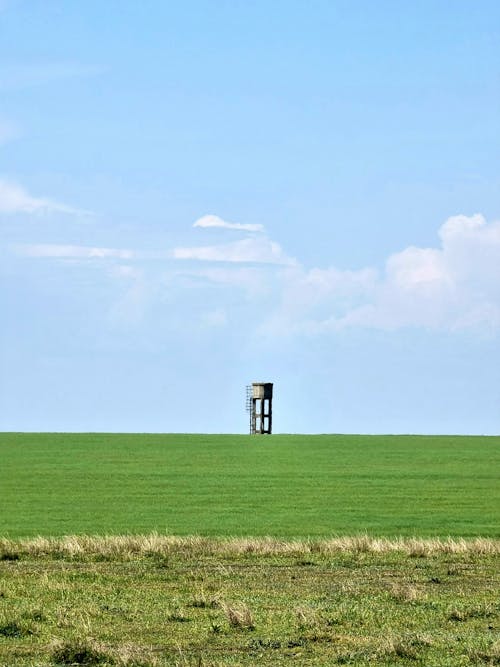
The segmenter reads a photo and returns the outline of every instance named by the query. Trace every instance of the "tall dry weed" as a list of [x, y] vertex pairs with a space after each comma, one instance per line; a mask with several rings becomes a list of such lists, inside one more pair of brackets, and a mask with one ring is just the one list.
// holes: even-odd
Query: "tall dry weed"
[[130, 559], [143, 556], [167, 556], [171, 554], [229, 556], [249, 554], [268, 556], [302, 556], [313, 553], [332, 555], [339, 553], [377, 553], [400, 552], [413, 557], [423, 557], [437, 553], [489, 555], [500, 554], [500, 540], [485, 538], [431, 538], [427, 539], [413, 538], [400, 538], [392, 539], [371, 537], [367, 535], [339, 537], [316, 540], [282, 540], [270, 537], [252, 538], [212, 538], [196, 536], [182, 537], [154, 533], [146, 535], [89, 536], [77, 536], [71, 535], [58, 538], [39, 537], [19, 540], [0, 538], [0, 559], [18, 559], [24, 556], [98, 557], [108, 559]]
[[255, 630], [255, 625], [253, 615], [251, 611], [247, 605], [243, 603], [231, 604], [223, 602], [221, 606], [231, 627], [248, 630]]

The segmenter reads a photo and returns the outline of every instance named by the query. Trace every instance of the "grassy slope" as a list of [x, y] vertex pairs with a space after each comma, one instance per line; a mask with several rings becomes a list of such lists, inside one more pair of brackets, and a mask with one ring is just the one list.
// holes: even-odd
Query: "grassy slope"
[[155, 530], [177, 534], [311, 536], [368, 532], [374, 535], [431, 535], [498, 536], [500, 437], [342, 436], [286, 436], [258, 437], [226, 435], [0, 434], [0, 534], [16, 537], [39, 534], [110, 533], [145, 533]]
[[29, 667], [62, 664], [111, 665], [126, 667], [193, 667], [297, 665], [425, 665], [429, 667], [452, 667], [500, 664], [500, 620], [498, 555], [500, 544], [463, 547], [456, 551], [424, 544], [392, 547], [378, 551], [379, 545], [363, 541], [337, 545], [317, 543], [290, 544], [239, 540], [229, 544], [212, 540], [118, 539], [114, 540], [66, 540], [60, 545], [39, 540], [32, 545], [0, 541], [0, 665]]

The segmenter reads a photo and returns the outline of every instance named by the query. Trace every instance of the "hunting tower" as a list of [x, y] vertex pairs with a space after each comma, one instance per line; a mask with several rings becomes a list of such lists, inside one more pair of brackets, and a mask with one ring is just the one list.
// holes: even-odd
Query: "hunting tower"
[[272, 409], [273, 387], [273, 383], [259, 383], [255, 382], [251, 385], [247, 386], [247, 402], [246, 406], [250, 416], [250, 434], [272, 434]]

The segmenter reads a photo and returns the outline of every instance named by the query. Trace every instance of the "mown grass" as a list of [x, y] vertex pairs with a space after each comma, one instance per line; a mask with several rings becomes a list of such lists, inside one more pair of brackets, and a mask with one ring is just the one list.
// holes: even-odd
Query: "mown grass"
[[66, 665], [120, 665], [124, 667], [254, 665], [424, 665], [440, 667], [500, 664], [500, 601], [498, 597], [500, 540], [380, 540], [364, 537], [293, 541], [245, 538], [228, 540], [151, 535], [141, 536], [41, 538], [20, 541], [0, 540], [0, 665], [24, 667]]
[[500, 466], [500, 437], [346, 436], [287, 436], [87, 434], [28, 434], [0, 433], [0, 534], [15, 537], [39, 535], [148, 533], [152, 531], [182, 535], [272, 535], [286, 538], [364, 533], [381, 536], [500, 536], [498, 477]]

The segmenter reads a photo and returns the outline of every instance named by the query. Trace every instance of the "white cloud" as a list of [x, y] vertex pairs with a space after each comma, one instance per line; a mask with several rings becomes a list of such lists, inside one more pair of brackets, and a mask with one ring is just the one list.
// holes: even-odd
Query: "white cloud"
[[215, 262], [252, 263], [279, 264], [283, 265], [296, 263], [293, 259], [286, 255], [279, 244], [265, 237], [253, 237], [226, 244], [208, 246], [180, 247], [173, 249], [173, 259], [184, 260], [191, 260]]
[[372, 298], [379, 274], [373, 269], [367, 268], [356, 271], [339, 269], [331, 267], [325, 269], [315, 268], [308, 270], [299, 265], [280, 271], [278, 275], [280, 299], [278, 306], [260, 328], [263, 333], [275, 335], [301, 333], [317, 333], [331, 328], [331, 321], [336, 322], [361, 304]]
[[421, 326], [433, 329], [456, 329], [472, 327], [495, 329], [500, 328], [500, 222], [493, 222], [488, 224], [482, 215], [469, 216], [455, 216], [448, 219], [439, 230], [442, 246], [436, 249], [408, 248], [388, 258], [384, 279], [378, 287], [374, 302], [363, 310], [351, 314], [346, 324], [356, 324], [394, 329], [403, 326]]
[[439, 234], [442, 241], [444, 259], [450, 273], [459, 284], [466, 282], [468, 286], [495, 295], [498, 299], [500, 287], [500, 221], [487, 223], [483, 216], [477, 214], [468, 218], [464, 216], [456, 216], [449, 218], [441, 228]]
[[121, 249], [101, 247], [93, 247], [70, 245], [48, 244], [26, 244], [24, 245], [18, 245], [16, 248], [19, 254], [29, 257], [40, 258], [71, 259], [121, 259], [128, 260], [136, 258], [136, 252], [126, 249]]
[[31, 195], [21, 186], [12, 182], [0, 179], [0, 214], [16, 214], [20, 213], [37, 214], [41, 214], [54, 212], [65, 213], [80, 215], [88, 215], [89, 212], [76, 209], [65, 204], [47, 198], [35, 197]]
[[[119, 310], [130, 311], [139, 318], [143, 302], [164, 297], [166, 288], [171, 299], [189, 300], [186, 290], [213, 287], [206, 305], [206, 325], [222, 325], [231, 318], [231, 306], [227, 306], [222, 317], [220, 309], [230, 290], [243, 292], [248, 307], [257, 308], [252, 319], [260, 327], [260, 331], [275, 336], [306, 333], [315, 335], [355, 327], [395, 330], [408, 326], [438, 330], [474, 329], [481, 333], [500, 332], [500, 222], [487, 222], [482, 215], [453, 216], [439, 228], [440, 244], [430, 248], [410, 246], [387, 257], [382, 271], [371, 268], [344, 270], [334, 267], [308, 269], [286, 255], [281, 246], [264, 235], [250, 235], [238, 241], [226, 244], [175, 248], [171, 251], [145, 252], [121, 248], [47, 244], [18, 245], [17, 251], [24, 256], [87, 261], [91, 260], [112, 261], [110, 268], [114, 277], [133, 282]], [[146, 290], [141, 270], [131, 267], [129, 261], [164, 260], [152, 265], [153, 277], [156, 266], [161, 268]]]
[[472, 328], [483, 331], [500, 330], [500, 222], [487, 223], [483, 216], [477, 214], [472, 216], [455, 216], [448, 219], [438, 231], [442, 247], [430, 248], [409, 247], [390, 256], [387, 260], [382, 275], [371, 269], [359, 271], [340, 271], [334, 268], [292, 272], [284, 276], [284, 283], [280, 307], [263, 329], [275, 331], [298, 331], [316, 333], [351, 327], [365, 327], [391, 330], [406, 327], [420, 327], [437, 330], [449, 330]]
[[[173, 258], [179, 260], [193, 260], [207, 262], [252, 263], [285, 265], [296, 264], [295, 260], [287, 256], [279, 244], [273, 241], [263, 234], [265, 228], [260, 224], [253, 224], [231, 223], [226, 221], [215, 215], [206, 215], [196, 220], [193, 226], [200, 228], [220, 228], [247, 232], [251, 234], [238, 241], [224, 244], [202, 246], [180, 247], [175, 248], [172, 253]], [[258, 236], [253, 235], [258, 232]]]
[[264, 227], [262, 224], [232, 223], [226, 221], [215, 215], [206, 215], [196, 220], [192, 227], [207, 228], [222, 228], [234, 230], [253, 232], [264, 232]]

